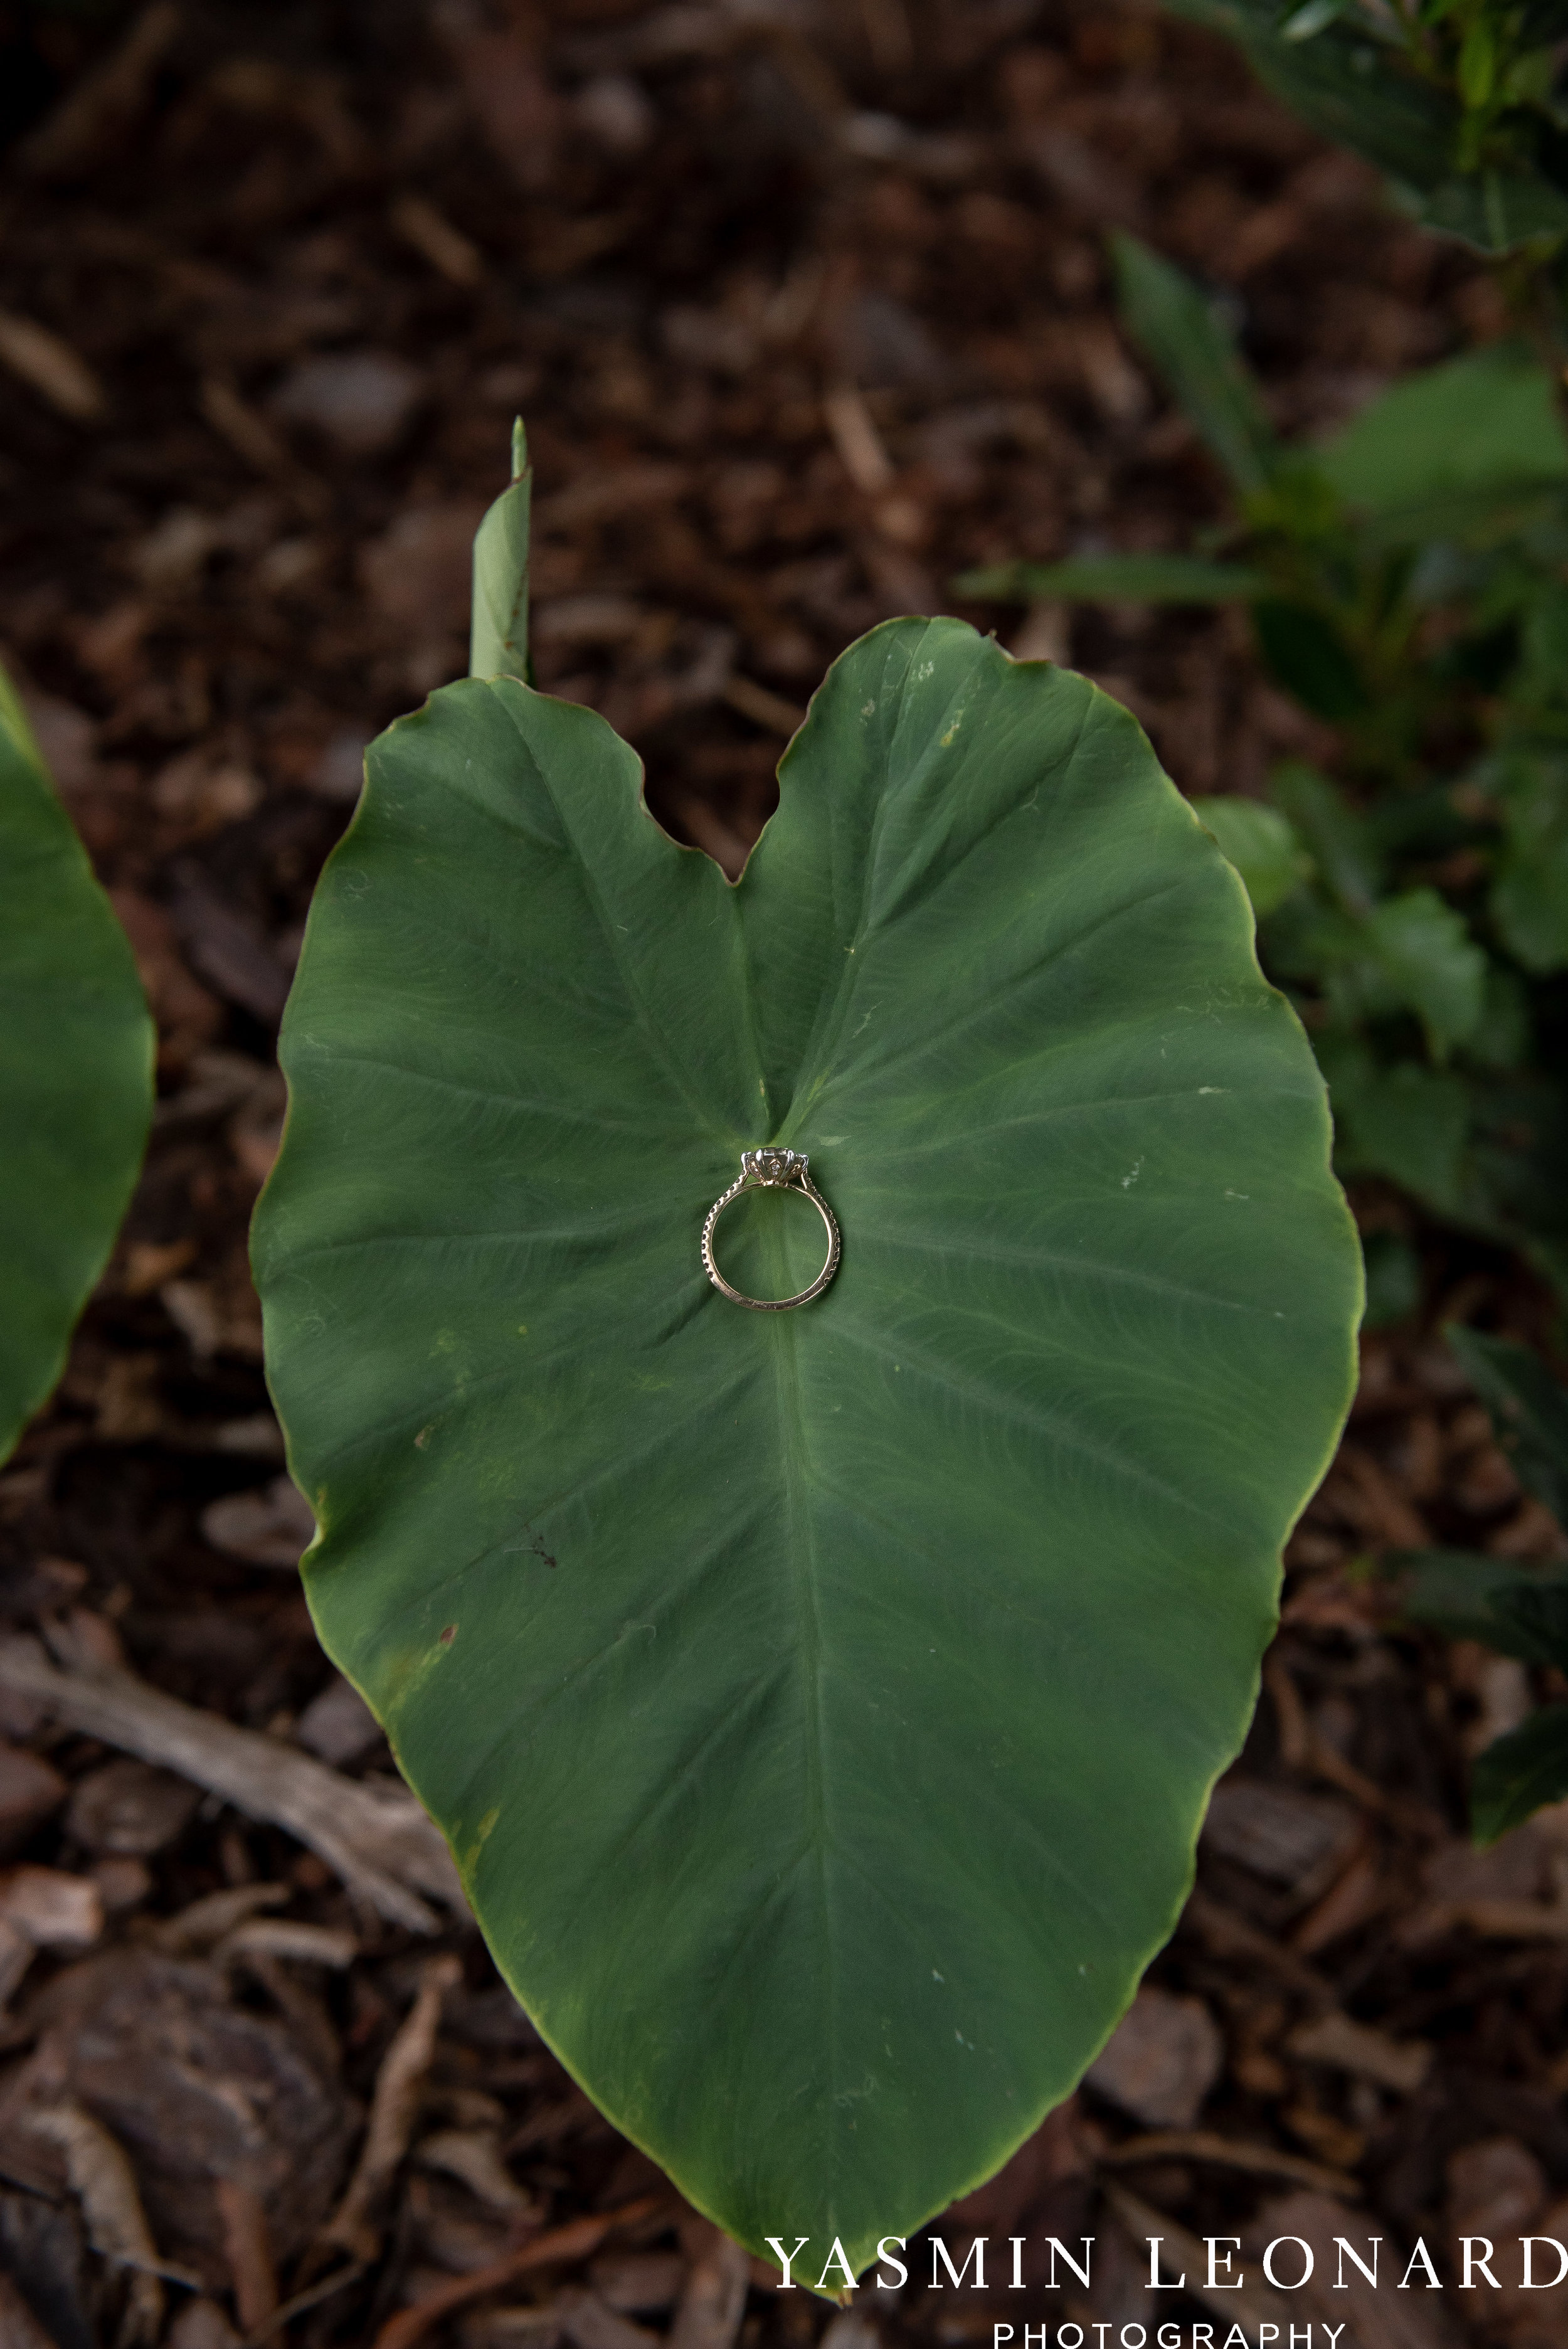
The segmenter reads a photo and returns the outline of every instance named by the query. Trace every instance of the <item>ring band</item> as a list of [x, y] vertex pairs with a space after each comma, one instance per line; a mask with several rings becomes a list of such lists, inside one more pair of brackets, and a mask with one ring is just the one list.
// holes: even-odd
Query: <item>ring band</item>
[[[841, 1236], [831, 1210], [810, 1180], [807, 1154], [771, 1147], [742, 1154], [740, 1176], [713, 1203], [703, 1226], [700, 1251], [705, 1270], [715, 1288], [737, 1305], [764, 1312], [783, 1311], [810, 1303], [823, 1292], [837, 1273], [841, 1253]], [[751, 1188], [797, 1189], [815, 1206], [825, 1226], [830, 1246], [826, 1262], [814, 1281], [797, 1295], [780, 1299], [760, 1299], [748, 1297], [732, 1286], [717, 1269], [713, 1251], [713, 1234], [722, 1214], [741, 1193]]]

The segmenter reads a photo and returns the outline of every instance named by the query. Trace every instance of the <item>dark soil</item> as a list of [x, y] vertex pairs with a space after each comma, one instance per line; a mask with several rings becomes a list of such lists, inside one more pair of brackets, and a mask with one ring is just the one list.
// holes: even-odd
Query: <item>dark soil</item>
[[[390, 1764], [317, 1651], [291, 1563], [300, 1545], [266, 1396], [244, 1234], [282, 1114], [272, 1046], [315, 874], [352, 810], [364, 741], [464, 664], [469, 542], [523, 409], [536, 467], [539, 682], [601, 709], [642, 751], [660, 820], [734, 870], [773, 805], [776, 756], [828, 659], [883, 616], [949, 608], [954, 572], [1006, 555], [1178, 546], [1225, 508], [1213, 471], [1117, 333], [1103, 238], [1127, 225], [1224, 290], [1282, 425], [1326, 426], [1398, 372], [1499, 331], [1498, 299], [1477, 264], [1399, 222], [1366, 170], [1305, 138], [1217, 43], [1118, 0], [765, 0], [744, 5], [448, 0], [60, 10], [0, 4], [0, 644], [30, 698], [71, 811], [130, 931], [160, 1023], [160, 1105], [147, 1174], [58, 1395], [0, 1478], [0, 1609], [68, 1661], [126, 1660], [144, 1682], [366, 1778]], [[1353, 1429], [1291, 1547], [1284, 1619], [1254, 1733], [1206, 1833], [1201, 1890], [1116, 2054], [994, 2183], [941, 2223], [954, 2259], [977, 2228], [1004, 2285], [1006, 2235], [1099, 2239], [1088, 2291], [933, 2290], [922, 2244], [906, 2291], [866, 2293], [850, 2316], [737, 2275], [720, 2243], [570, 2085], [509, 1999], [471, 1930], [423, 1938], [377, 1920], [298, 1842], [0, 1695], [0, 1857], [59, 1912], [0, 2021], [0, 2342], [353, 2344], [571, 2341], [575, 2349], [802, 2349], [825, 2325], [955, 2344], [1021, 2317], [1150, 2323], [1143, 2235], [1161, 2232], [1198, 2284], [1205, 2234], [1302, 2238], [1379, 2236], [1398, 2270], [1424, 2234], [1445, 2272], [1457, 2235], [1568, 2234], [1568, 1826], [1550, 1814], [1481, 1858], [1463, 1836], [1466, 1754], [1547, 1691], [1515, 1664], [1398, 1630], [1367, 1560], [1428, 1540], [1549, 1557], [1563, 1537], [1516, 1484], [1438, 1332], [1453, 1317], [1546, 1341], [1547, 1307], [1506, 1259], [1418, 1228], [1392, 1196], [1366, 1196], [1364, 1219], [1415, 1233], [1428, 1276], [1423, 1310], [1368, 1341]], [[1274, 755], [1315, 744], [1227, 618], [967, 609], [966, 617], [1082, 666], [1135, 706], [1184, 789], [1254, 789]], [[1357, 2349], [1562, 2343], [1562, 2292], [1348, 2296]], [[127, 2240], [87, 2154], [25, 2119], [51, 2098], [120, 2144], [166, 2278], [160, 2288], [104, 2255]], [[312, 2244], [354, 2168], [379, 2075], [393, 2158], [353, 2230]], [[1168, 2294], [1159, 2315], [1183, 2323], [1232, 2305]], [[481, 2271], [538, 2240], [540, 2261], [483, 2288]], [[1300, 2293], [1288, 2313], [1338, 2322], [1346, 2301]], [[429, 2299], [469, 2275], [482, 2282], [445, 2318]]]

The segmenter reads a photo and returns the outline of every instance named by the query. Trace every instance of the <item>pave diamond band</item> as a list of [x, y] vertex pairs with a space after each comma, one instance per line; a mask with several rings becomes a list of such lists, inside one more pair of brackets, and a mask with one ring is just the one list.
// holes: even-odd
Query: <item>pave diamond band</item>
[[[702, 1263], [711, 1284], [734, 1303], [759, 1311], [783, 1311], [809, 1303], [823, 1292], [836, 1275], [841, 1255], [841, 1236], [831, 1211], [810, 1179], [808, 1154], [791, 1150], [770, 1147], [742, 1153], [740, 1176], [714, 1203], [704, 1224], [701, 1240]], [[713, 1250], [714, 1231], [724, 1211], [745, 1191], [757, 1188], [798, 1190], [815, 1206], [825, 1226], [829, 1243], [827, 1258], [816, 1279], [796, 1296], [779, 1299], [760, 1299], [748, 1297], [732, 1286], [717, 1269]]]

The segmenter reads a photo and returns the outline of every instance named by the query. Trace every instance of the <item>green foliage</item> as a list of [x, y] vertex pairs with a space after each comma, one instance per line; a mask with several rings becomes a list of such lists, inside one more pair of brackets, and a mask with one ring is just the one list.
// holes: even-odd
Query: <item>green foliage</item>
[[1240, 509], [1236, 525], [1197, 556], [1105, 556], [1000, 567], [954, 583], [965, 594], [1123, 601], [1134, 594], [1178, 604], [1234, 599], [1250, 606], [1260, 658], [1276, 682], [1339, 733], [1336, 774], [1289, 763], [1273, 775], [1267, 854], [1254, 812], [1218, 798], [1201, 811], [1252, 889], [1264, 965], [1298, 1003], [1333, 1088], [1342, 1170], [1389, 1177], [1442, 1216], [1526, 1248], [1547, 1275], [1568, 1287], [1568, 1196], [1559, 1177], [1568, 1131], [1568, 450], [1549, 377], [1527, 350], [1509, 344], [1454, 359], [1396, 386], [1322, 447], [1276, 442], [1226, 327], [1197, 289], [1158, 256], [1123, 238], [1117, 251], [1129, 327], [1229, 472]]
[[513, 423], [511, 483], [486, 512], [474, 542], [469, 674], [480, 678], [509, 676], [531, 682], [528, 656], [529, 569], [531, 480], [523, 426], [521, 418]]
[[1311, 872], [1311, 862], [1302, 850], [1291, 825], [1277, 811], [1257, 801], [1233, 797], [1195, 797], [1191, 803], [1227, 859], [1240, 874], [1256, 915], [1267, 914], [1286, 898]]
[[1568, 1703], [1559, 1702], [1541, 1707], [1517, 1730], [1494, 1742], [1477, 1757], [1472, 1768], [1471, 1813], [1476, 1841], [1489, 1846], [1511, 1827], [1521, 1825], [1538, 1809], [1568, 1795]]
[[1357, 150], [1387, 173], [1404, 202], [1424, 223], [1495, 254], [1528, 246], [1550, 254], [1568, 237], [1568, 105], [1561, 68], [1562, 9], [1553, 0], [1165, 0], [1171, 10], [1234, 37], [1262, 80], [1319, 135]]
[[[500, 1967], [574, 2076], [700, 2207], [756, 2251], [778, 2231], [842, 2241], [853, 2269], [996, 2168], [1080, 2075], [1180, 1912], [1207, 1793], [1243, 1738], [1274, 1613], [1281, 1541], [1327, 1460], [1351, 1391], [1360, 1275], [1353, 1228], [1330, 1173], [1324, 1089], [1295, 1017], [1257, 971], [1246, 896], [1126, 712], [1080, 678], [1009, 657], [955, 620], [883, 626], [836, 663], [780, 768], [781, 802], [738, 885], [649, 820], [634, 755], [598, 717], [504, 676], [451, 685], [371, 747], [365, 800], [322, 879], [283, 1034], [291, 1115], [254, 1234], [273, 1389], [321, 1530], [304, 1573], [325, 1643], [386, 1724], [401, 1766], [448, 1834]], [[777, 1317], [735, 1310], [702, 1276], [700, 1225], [748, 1145], [802, 1147], [843, 1228], [842, 1269], [818, 1304]], [[817, 1271], [821, 1234], [805, 1202], [754, 1193], [723, 1263], [751, 1294], [789, 1295]]]
[[1219, 327], [1199, 289], [1136, 238], [1118, 233], [1110, 240], [1124, 322], [1211, 450], [1244, 497], [1262, 492], [1278, 466], [1280, 452], [1260, 394], [1229, 337]]
[[46, 1397], [60, 1374], [74, 1324], [108, 1257], [138, 1173], [150, 1116], [154, 1036], [129, 947], [54, 789], [16, 696], [0, 673], [0, 1457], [8, 1455], [25, 1422]]
[[[1494, 1559], [1451, 1551], [1410, 1554], [1396, 1562], [1408, 1571], [1403, 1603], [1407, 1614], [1452, 1637], [1475, 1640], [1532, 1665], [1568, 1671], [1568, 1574], [1522, 1573]], [[1522, 1483], [1568, 1525], [1568, 1396], [1535, 1354], [1524, 1348], [1456, 1327], [1447, 1334], [1478, 1393], [1491, 1409], [1500, 1446], [1510, 1455]], [[1544, 1805], [1568, 1795], [1568, 1702], [1541, 1706], [1520, 1728], [1486, 1747], [1472, 1768], [1471, 1815], [1476, 1839], [1489, 1845]]]
[[1420, 1260], [1417, 1251], [1404, 1237], [1387, 1229], [1367, 1233], [1363, 1239], [1367, 1297], [1363, 1326], [1367, 1330], [1385, 1328], [1402, 1322], [1420, 1307], [1423, 1288]]

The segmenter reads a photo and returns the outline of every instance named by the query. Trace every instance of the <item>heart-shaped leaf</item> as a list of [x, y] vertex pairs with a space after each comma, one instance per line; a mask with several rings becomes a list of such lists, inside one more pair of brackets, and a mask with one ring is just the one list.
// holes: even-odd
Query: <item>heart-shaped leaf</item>
[[[1242, 1740], [1274, 1610], [1281, 1541], [1327, 1460], [1350, 1391], [1360, 1251], [1329, 1167], [1326, 1100], [1303, 1031], [1257, 972], [1244, 891], [1125, 712], [1078, 676], [1011, 659], [956, 621], [882, 626], [837, 662], [781, 768], [782, 802], [738, 886], [649, 820], [634, 755], [595, 715], [504, 679], [453, 685], [372, 747], [366, 800], [322, 881], [284, 1035], [293, 1107], [255, 1239], [274, 1390], [321, 1532], [304, 1564], [317, 1624], [450, 1839], [498, 1961], [553, 2047], [611, 2116], [742, 2242], [811, 2238], [810, 2283], [836, 2236], [853, 2269], [995, 2168], [1071, 2085], [1108, 2034], [1182, 1903], [1207, 1792]], [[698, 1261], [703, 1216], [751, 1146], [803, 1150], [844, 1235], [837, 1280], [799, 1311], [754, 1314], [717, 1295]], [[750, 1192], [719, 1227], [720, 1268], [751, 1296], [785, 1297], [816, 1274], [824, 1236], [808, 1200]]]
[[43, 1402], [60, 1374], [73, 1326], [109, 1253], [139, 1170], [151, 1111], [154, 1034], [130, 948], [60, 803], [15, 694], [0, 675], [0, 1460], [9, 1453], [26, 1418]]

